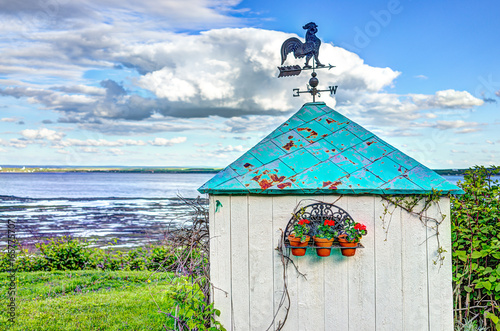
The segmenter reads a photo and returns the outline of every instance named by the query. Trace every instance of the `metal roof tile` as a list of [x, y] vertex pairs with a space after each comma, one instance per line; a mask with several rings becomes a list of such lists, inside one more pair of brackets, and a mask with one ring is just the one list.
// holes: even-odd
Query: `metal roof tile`
[[332, 157], [331, 160], [333, 162], [348, 173], [352, 173], [366, 166], [372, 162], [360, 154], [356, 152], [352, 147]]
[[342, 151], [349, 148], [354, 146], [362, 142], [362, 140], [348, 130], [344, 128], [336, 131], [331, 134], [327, 137], [325, 139], [334, 145], [338, 149]]
[[288, 154], [281, 158], [284, 163], [297, 173], [301, 172], [306, 169], [311, 167], [321, 162], [321, 160], [312, 155], [312, 154], [303, 148], [302, 148], [292, 153]]
[[316, 142], [305, 147], [306, 150], [320, 160], [323, 161], [330, 158], [339, 152], [333, 145], [326, 140], [325, 139], [321, 139]]
[[393, 179], [401, 175], [406, 173], [408, 170], [404, 167], [387, 157], [382, 157], [384, 158], [379, 159], [365, 167], [366, 169], [373, 173], [380, 178], [385, 182], [391, 181]]
[[372, 161], [379, 159], [393, 151], [395, 149], [390, 146], [377, 137], [373, 137], [361, 143], [354, 147], [355, 150], [362, 155]]
[[282, 134], [274, 139], [275, 144], [280, 147], [281, 150], [286, 153], [290, 153], [305, 146], [310, 143], [298, 133], [295, 129], [288, 132]]
[[295, 130], [303, 137], [311, 143], [328, 136], [332, 133], [330, 130], [319, 123], [315, 121], [311, 121], [298, 126]]

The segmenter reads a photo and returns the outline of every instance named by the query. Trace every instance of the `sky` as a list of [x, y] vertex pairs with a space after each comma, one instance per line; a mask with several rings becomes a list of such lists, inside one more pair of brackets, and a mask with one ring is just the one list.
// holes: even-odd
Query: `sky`
[[[371, 131], [390, 144], [432, 169], [459, 168], [500, 163], [500, 22], [497, 18], [500, 4], [494, 1], [334, 1], [144, 0], [140, 2], [129, 0], [32, 0], [18, 1], [0, 0], [0, 165], [119, 166], [151, 166], [224, 167], [240, 156], [311, 100], [311, 96], [292, 97], [294, 87], [304, 89], [309, 78], [307, 72], [295, 77], [277, 78], [281, 44], [289, 37], [305, 38], [303, 26], [312, 21], [318, 25], [317, 35], [322, 41], [319, 60], [336, 67], [318, 72], [319, 88], [337, 85], [337, 95], [322, 94], [319, 100]], [[303, 64], [303, 60], [289, 55], [286, 64]]]

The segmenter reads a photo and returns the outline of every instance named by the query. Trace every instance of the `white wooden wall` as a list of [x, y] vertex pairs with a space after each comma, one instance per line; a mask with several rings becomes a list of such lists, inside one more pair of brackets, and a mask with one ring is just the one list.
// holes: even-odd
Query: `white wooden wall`
[[[386, 231], [380, 217], [385, 209], [379, 196], [345, 196], [338, 200], [339, 196], [251, 196], [210, 196], [211, 266], [211, 279], [215, 288], [213, 298], [215, 305], [221, 311], [220, 322], [229, 330], [274, 330], [285, 314], [282, 310], [273, 324], [273, 316], [278, 307], [283, 291], [283, 271], [280, 258], [275, 249], [295, 207], [300, 202], [303, 206], [313, 203], [310, 199], [333, 203], [344, 209], [357, 221], [367, 225], [368, 235], [362, 238], [363, 249], [358, 249], [354, 257], [343, 257], [338, 249], [333, 249], [330, 257], [318, 258], [314, 249], [309, 249], [305, 257], [291, 257], [308, 279], [298, 277], [293, 267], [289, 265], [287, 282], [291, 300], [290, 309], [284, 330], [302, 331], [309, 330], [351, 330], [355, 331], [388, 330], [392, 331], [453, 330], [452, 296], [451, 241], [449, 198], [443, 198], [428, 210], [427, 216], [447, 215], [445, 221], [440, 227], [440, 244], [446, 251], [444, 265], [435, 264], [437, 243], [434, 231], [425, 227], [418, 218], [398, 208], [393, 214], [390, 224], [388, 215], [385, 223]], [[216, 199], [224, 205], [216, 214], [215, 210]]]

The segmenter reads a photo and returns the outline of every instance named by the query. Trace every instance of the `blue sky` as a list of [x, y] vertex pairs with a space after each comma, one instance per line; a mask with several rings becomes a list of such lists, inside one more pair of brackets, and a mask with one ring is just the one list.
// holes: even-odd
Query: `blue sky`
[[[322, 95], [320, 100], [375, 133], [388, 142], [431, 168], [459, 168], [500, 163], [500, 87], [498, 3], [493, 1], [472, 2], [468, 1], [265, 1], [211, 0], [153, 1], [111, 0], [72, 2], [65, 0], [28, 1], [3, 3], [0, 7], [2, 60], [0, 64], [0, 164], [53, 165], [225, 166], [254, 145], [308, 101], [308, 97], [292, 98], [292, 88], [305, 87], [308, 77], [276, 78], [281, 42], [292, 36], [304, 37], [303, 25], [312, 20], [319, 25], [317, 36], [323, 41], [319, 60], [337, 67], [319, 73], [320, 87], [339, 85], [336, 97]], [[301, 64], [302, 60], [293, 60], [289, 63]]]

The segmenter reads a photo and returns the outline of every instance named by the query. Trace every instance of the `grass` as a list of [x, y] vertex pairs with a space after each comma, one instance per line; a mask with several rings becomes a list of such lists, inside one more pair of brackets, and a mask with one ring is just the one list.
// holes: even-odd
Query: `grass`
[[[85, 270], [81, 271], [29, 272], [17, 274], [16, 322], [13, 326], [7, 321], [6, 309], [0, 310], [0, 330], [162, 330], [164, 325], [169, 329], [173, 328], [173, 319], [160, 311], [174, 313], [174, 305], [169, 292], [170, 284], [179, 279], [168, 273], [153, 273], [149, 271], [104, 271]], [[0, 273], [0, 304], [3, 308], [7, 306], [8, 273]]]

